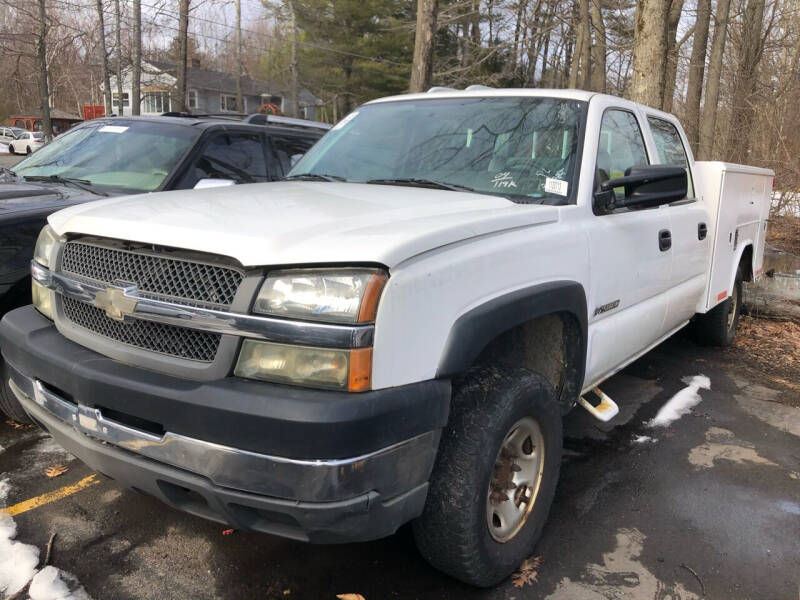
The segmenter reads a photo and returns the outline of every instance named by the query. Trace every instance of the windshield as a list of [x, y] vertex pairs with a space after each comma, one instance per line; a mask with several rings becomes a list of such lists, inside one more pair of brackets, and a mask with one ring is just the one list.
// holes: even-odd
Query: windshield
[[361, 107], [340, 121], [291, 171], [289, 177], [307, 174], [339, 178], [352, 182], [412, 179], [469, 187], [478, 192], [505, 196], [515, 201], [564, 203], [572, 192], [584, 102], [553, 98], [478, 98], [450, 98], [415, 100], [380, 103]]
[[156, 190], [176, 167], [199, 135], [196, 129], [172, 124], [168, 122], [160, 123], [153, 122], [115, 119], [113, 125], [105, 121], [83, 125], [67, 131], [14, 167], [16, 174], [23, 177], [40, 176], [56, 176], [87, 181], [105, 191], [115, 191], [121, 193], [136, 193]]
[[44, 134], [40, 132], [36, 132], [31, 134], [31, 136], [35, 139], [42, 139], [44, 138]]

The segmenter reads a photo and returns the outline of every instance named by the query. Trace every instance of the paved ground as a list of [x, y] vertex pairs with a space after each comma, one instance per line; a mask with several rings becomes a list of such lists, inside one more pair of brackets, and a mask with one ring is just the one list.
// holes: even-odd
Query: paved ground
[[[333, 547], [313, 546], [245, 532], [222, 535], [224, 527], [176, 512], [107, 480], [69, 496], [17, 515], [18, 539], [43, 549], [52, 531], [58, 533], [51, 563], [76, 575], [94, 599], [221, 599], [260, 598], [324, 599], [355, 591], [369, 600], [399, 598], [442, 599], [683, 599], [687, 598], [797, 600], [800, 583], [800, 417], [797, 387], [779, 388], [743, 366], [734, 354], [695, 346], [686, 335], [678, 335], [640, 360], [603, 386], [623, 408], [614, 425], [599, 427], [582, 411], [573, 411], [567, 422], [566, 454], [554, 507], [536, 554], [543, 557], [537, 582], [519, 589], [508, 582], [493, 590], [472, 590], [432, 570], [419, 558], [407, 528], [388, 539], [368, 544]], [[50, 439], [38, 432], [16, 430], [0, 424], [0, 472], [10, 485], [8, 505], [78, 482], [92, 474], [86, 467], [62, 454]], [[701, 390], [702, 403], [667, 429], [649, 430], [642, 424], [684, 385], [680, 379], [700, 373], [710, 377], [711, 391]], [[69, 472], [49, 480], [42, 470], [57, 463], [68, 464]], [[635, 442], [637, 436], [651, 436], [653, 441]]]
[[22, 155], [13, 155], [5, 153], [0, 153], [0, 167], [12, 167], [23, 159], [26, 157]]

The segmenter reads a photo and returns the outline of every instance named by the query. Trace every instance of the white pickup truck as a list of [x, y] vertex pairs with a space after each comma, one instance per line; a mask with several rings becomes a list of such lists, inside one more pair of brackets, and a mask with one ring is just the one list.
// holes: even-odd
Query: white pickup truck
[[410, 520], [421, 552], [435, 567], [473, 585], [490, 586], [506, 578], [535, 547], [554, 495], [561, 457], [563, 415], [579, 403], [600, 419], [611, 418], [617, 406], [596, 386], [693, 320], [700, 341], [725, 345], [732, 341], [739, 315], [742, 281], [759, 278], [772, 173], [747, 166], [694, 162], [681, 126], [673, 116], [617, 98], [579, 90], [437, 90], [431, 93], [387, 98], [368, 103], [343, 119], [298, 163], [286, 181], [104, 200], [56, 212], [40, 235], [32, 267], [34, 305], [7, 313], [0, 327], [7, 382], [26, 412], [63, 446], [95, 470], [179, 509], [239, 527], [322, 544], [385, 537]]

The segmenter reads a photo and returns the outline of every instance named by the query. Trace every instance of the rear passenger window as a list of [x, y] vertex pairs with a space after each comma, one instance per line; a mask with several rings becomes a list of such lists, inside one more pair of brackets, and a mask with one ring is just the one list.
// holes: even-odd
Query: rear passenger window
[[660, 164], [684, 167], [687, 172], [687, 198], [695, 198], [692, 179], [687, 156], [683, 143], [675, 125], [665, 120], [654, 117], [648, 117], [648, 122], [652, 132], [659, 158]]
[[[648, 165], [649, 162], [641, 130], [633, 113], [621, 110], [607, 110], [603, 116], [601, 127], [597, 161], [597, 173], [600, 183], [615, 178], [622, 177], [627, 169], [634, 166]], [[624, 198], [624, 188], [615, 188], [615, 194]]]
[[207, 178], [226, 179], [234, 180], [238, 183], [247, 183], [263, 181], [267, 181], [267, 175], [263, 143], [261, 135], [257, 134], [232, 133], [216, 134], [207, 142], [201, 154], [192, 163], [177, 189], [191, 189], [199, 180]]
[[272, 170], [277, 177], [285, 177], [303, 155], [313, 146], [316, 140], [304, 137], [294, 137], [270, 136], [270, 140], [273, 158], [276, 164]]

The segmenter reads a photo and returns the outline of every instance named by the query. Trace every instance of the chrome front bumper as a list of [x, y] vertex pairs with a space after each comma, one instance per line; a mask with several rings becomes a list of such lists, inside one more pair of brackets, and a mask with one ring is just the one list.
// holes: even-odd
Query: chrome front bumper
[[133, 453], [142, 457], [204, 477], [216, 486], [277, 498], [311, 502], [328, 502], [339, 501], [376, 491], [384, 498], [391, 498], [425, 483], [430, 472], [438, 445], [440, 430], [431, 431], [371, 453], [347, 459], [295, 459], [256, 453], [168, 432], [158, 435], [118, 422], [103, 415], [101, 410], [70, 401], [51, 390], [40, 381], [22, 374], [10, 365], [9, 385], [28, 414], [35, 420], [46, 425], [53, 417], [70, 426], [78, 433], [97, 442], [101, 452], [102, 442]]

